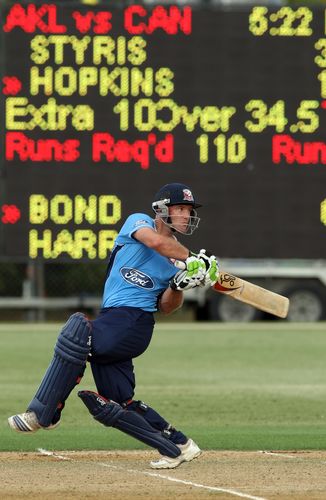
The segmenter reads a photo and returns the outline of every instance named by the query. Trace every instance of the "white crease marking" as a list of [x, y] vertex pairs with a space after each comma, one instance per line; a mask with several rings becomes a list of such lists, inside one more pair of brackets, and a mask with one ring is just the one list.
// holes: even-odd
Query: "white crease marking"
[[293, 455], [289, 455], [284, 453], [280, 453], [269, 451], [260, 450], [259, 453], [269, 455], [281, 457], [290, 458], [302, 458]]
[[[131, 469], [126, 469], [123, 467], [105, 463], [97, 462], [97, 465], [113, 469], [120, 470], [131, 473], [139, 474], [151, 477], [155, 477], [166, 480], [199, 488], [204, 489], [211, 491], [221, 492], [236, 496], [250, 500], [267, 500], [266, 498], [250, 495], [236, 490], [225, 488], [209, 486], [200, 484], [185, 480], [179, 479], [161, 474], [157, 473], [150, 472]], [[46, 456], [50, 456], [64, 460], [68, 460], [73, 461], [73, 459], [69, 457], [63, 456], [47, 450], [38, 447], [37, 451]]]

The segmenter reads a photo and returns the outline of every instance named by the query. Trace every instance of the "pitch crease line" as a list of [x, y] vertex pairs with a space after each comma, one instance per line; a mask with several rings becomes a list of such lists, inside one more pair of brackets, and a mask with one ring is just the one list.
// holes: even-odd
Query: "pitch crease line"
[[260, 450], [259, 453], [262, 454], [268, 455], [281, 457], [288, 458], [295, 458], [297, 459], [302, 457], [293, 456], [295, 455], [290, 455], [283, 453], [271, 452]]
[[[292, 455], [284, 453], [280, 453], [269, 451], [260, 450], [259, 453], [263, 455], [263, 454], [273, 456], [280, 457], [284, 458], [295, 459], [299, 461], [305, 461], [305, 457], [294, 455]], [[322, 461], [319, 463], [326, 463], [326, 461]]]
[[[161, 474], [157, 473], [137, 470], [131, 469], [126, 469], [123, 467], [100, 462], [97, 462], [97, 465], [109, 468], [123, 471], [131, 473], [139, 474], [151, 477], [155, 477], [173, 482], [174, 482], [212, 491], [221, 492], [236, 496], [250, 500], [268, 500], [265, 498], [246, 494], [236, 490], [225, 488], [209, 486], [200, 484], [185, 480], [179, 479]], [[68, 460], [72, 461], [75, 459], [60, 455], [42, 448], [38, 448], [37, 451], [46, 456], [51, 456], [63, 460]]]

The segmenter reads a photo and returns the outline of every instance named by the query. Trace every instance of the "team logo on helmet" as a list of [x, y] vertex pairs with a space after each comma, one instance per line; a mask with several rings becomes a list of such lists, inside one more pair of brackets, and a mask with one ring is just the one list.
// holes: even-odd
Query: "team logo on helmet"
[[183, 189], [183, 200], [193, 202], [194, 200], [192, 193], [189, 189]]

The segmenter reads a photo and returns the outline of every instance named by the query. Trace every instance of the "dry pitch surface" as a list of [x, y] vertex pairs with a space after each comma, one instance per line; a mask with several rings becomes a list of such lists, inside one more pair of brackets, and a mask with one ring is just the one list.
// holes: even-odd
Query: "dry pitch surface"
[[177, 499], [183, 500], [216, 498], [220, 500], [228, 500], [240, 498], [256, 500], [295, 500], [326, 500], [326, 451], [278, 452], [258, 452], [206, 451], [197, 459], [174, 470], [162, 470], [156, 471], [149, 468], [148, 462], [158, 455], [150, 451], [84, 452], [49, 452], [42, 450], [35, 453], [27, 452], [20, 453], [14, 452], [0, 453], [0, 469], [1, 499], [47, 499], [62, 498], [66, 500], [75, 499], [113, 499], [122, 498], [126, 500], [137, 499]]

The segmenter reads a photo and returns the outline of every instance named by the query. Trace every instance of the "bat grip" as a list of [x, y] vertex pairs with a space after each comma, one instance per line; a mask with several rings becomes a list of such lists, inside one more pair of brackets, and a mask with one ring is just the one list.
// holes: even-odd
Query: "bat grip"
[[186, 265], [185, 262], [184, 262], [180, 260], [175, 260], [174, 264], [177, 268], [181, 270], [185, 270], [186, 269]]

